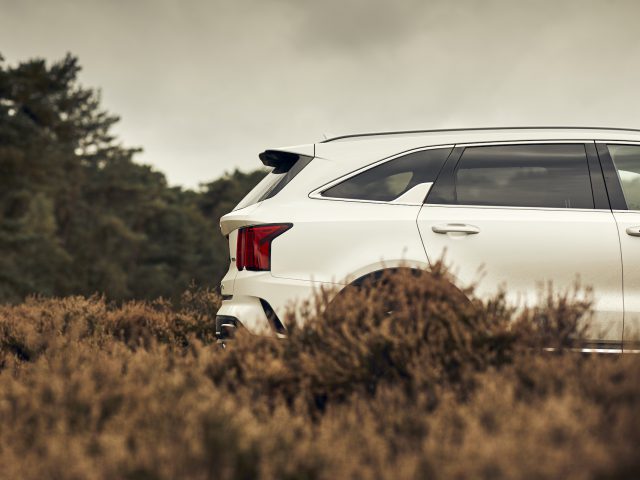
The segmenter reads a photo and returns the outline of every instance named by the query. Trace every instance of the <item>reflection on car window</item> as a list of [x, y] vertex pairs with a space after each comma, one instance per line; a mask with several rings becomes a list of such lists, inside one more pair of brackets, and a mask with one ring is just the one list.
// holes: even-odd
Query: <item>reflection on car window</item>
[[640, 210], [640, 146], [632, 145], [607, 145], [616, 168], [618, 172], [627, 206], [631, 210]]
[[382, 201], [391, 201], [397, 198], [415, 186], [424, 183], [434, 182], [452, 148], [439, 148], [416, 152], [394, 159], [360, 173], [322, 192], [322, 196], [337, 198]]
[[461, 158], [455, 173], [455, 204], [468, 205], [560, 208], [594, 208], [593, 198], [586, 154], [583, 144], [541, 144], [537, 145], [515, 145], [474, 147], [466, 148]]

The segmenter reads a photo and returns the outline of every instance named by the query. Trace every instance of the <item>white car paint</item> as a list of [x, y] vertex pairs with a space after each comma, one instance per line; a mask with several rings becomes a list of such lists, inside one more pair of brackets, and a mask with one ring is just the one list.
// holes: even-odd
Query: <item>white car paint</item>
[[[497, 207], [421, 204], [432, 184], [417, 185], [392, 202], [322, 198], [320, 192], [364, 170], [415, 150], [445, 146], [502, 142], [547, 143], [591, 142], [640, 144], [640, 132], [631, 130], [560, 128], [525, 128], [521, 129], [482, 129], [355, 136], [316, 144], [278, 149], [315, 157], [285, 188], [272, 198], [225, 215], [221, 220], [222, 232], [229, 236], [230, 268], [222, 283], [223, 302], [218, 314], [235, 317], [250, 331], [261, 334], [269, 331], [266, 315], [259, 299], [266, 300], [280, 319], [295, 305], [311, 299], [320, 287], [338, 290], [358, 278], [372, 272], [401, 265], [425, 268], [443, 255], [462, 286], [479, 280], [479, 268], [483, 267], [484, 276], [478, 286], [480, 295], [491, 295], [502, 285], [507, 287], [510, 300], [528, 305], [539, 298], [540, 286], [550, 281], [556, 289], [572, 288], [578, 278], [582, 285], [593, 287], [596, 304], [591, 339], [614, 346], [640, 330], [640, 248], [640, 237], [628, 235], [626, 229], [640, 226], [640, 212], [601, 210]], [[264, 223], [290, 223], [294, 226], [272, 242], [271, 272], [238, 271], [235, 265], [237, 228]], [[451, 224], [467, 225], [478, 229], [478, 233], [437, 233], [433, 231]]]
[[628, 211], [614, 211], [614, 216], [616, 220], [620, 240], [622, 260], [624, 266], [623, 273], [624, 305], [625, 315], [623, 340], [628, 341], [635, 341], [640, 340], [640, 236], [631, 235], [627, 231], [640, 235], [640, 212]]
[[[497, 293], [500, 286], [505, 286], [508, 299], [514, 304], [530, 306], [540, 301], [541, 290], [551, 282], [554, 290], [571, 291], [578, 279], [583, 286], [593, 287], [596, 294], [595, 313], [589, 337], [594, 340], [621, 341], [623, 324], [622, 264], [620, 260], [618, 232], [612, 211], [464, 206], [425, 204], [418, 217], [419, 228], [432, 261], [443, 256], [461, 285], [477, 284], [477, 293], [484, 297]], [[454, 233], [435, 233], [432, 227], [449, 224], [472, 225], [478, 228], [478, 234]]]

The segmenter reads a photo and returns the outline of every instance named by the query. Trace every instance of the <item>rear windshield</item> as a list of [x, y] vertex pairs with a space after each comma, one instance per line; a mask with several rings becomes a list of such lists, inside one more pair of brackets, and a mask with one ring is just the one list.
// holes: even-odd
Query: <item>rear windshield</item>
[[306, 156], [300, 156], [296, 162], [286, 168], [277, 167], [272, 169], [240, 202], [234, 209], [234, 211], [244, 208], [272, 197], [282, 190], [312, 159], [312, 157]]

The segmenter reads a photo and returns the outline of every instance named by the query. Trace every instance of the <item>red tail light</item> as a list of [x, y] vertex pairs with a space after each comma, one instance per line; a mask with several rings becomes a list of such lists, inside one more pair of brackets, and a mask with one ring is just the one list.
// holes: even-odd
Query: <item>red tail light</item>
[[292, 224], [269, 224], [246, 227], [239, 229], [237, 242], [236, 263], [238, 270], [246, 269], [252, 271], [269, 271], [271, 268], [271, 244], [274, 239], [292, 227]]

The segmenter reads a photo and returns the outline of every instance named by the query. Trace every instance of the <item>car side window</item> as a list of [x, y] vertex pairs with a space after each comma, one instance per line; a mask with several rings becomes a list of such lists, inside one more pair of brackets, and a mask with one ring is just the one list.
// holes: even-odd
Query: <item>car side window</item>
[[632, 145], [610, 144], [607, 147], [612, 158], [619, 177], [625, 199], [627, 204], [627, 208], [631, 210], [640, 210], [640, 146]]
[[531, 144], [529, 145], [510, 145], [469, 147], [464, 150], [454, 173], [454, 190], [453, 201], [438, 202], [462, 205], [593, 209], [594, 203], [586, 152], [583, 144]]
[[434, 182], [439, 172], [452, 149], [448, 148], [438, 148], [415, 152], [396, 158], [364, 171], [322, 192], [322, 196], [336, 198], [381, 201], [392, 201], [419, 184]]

